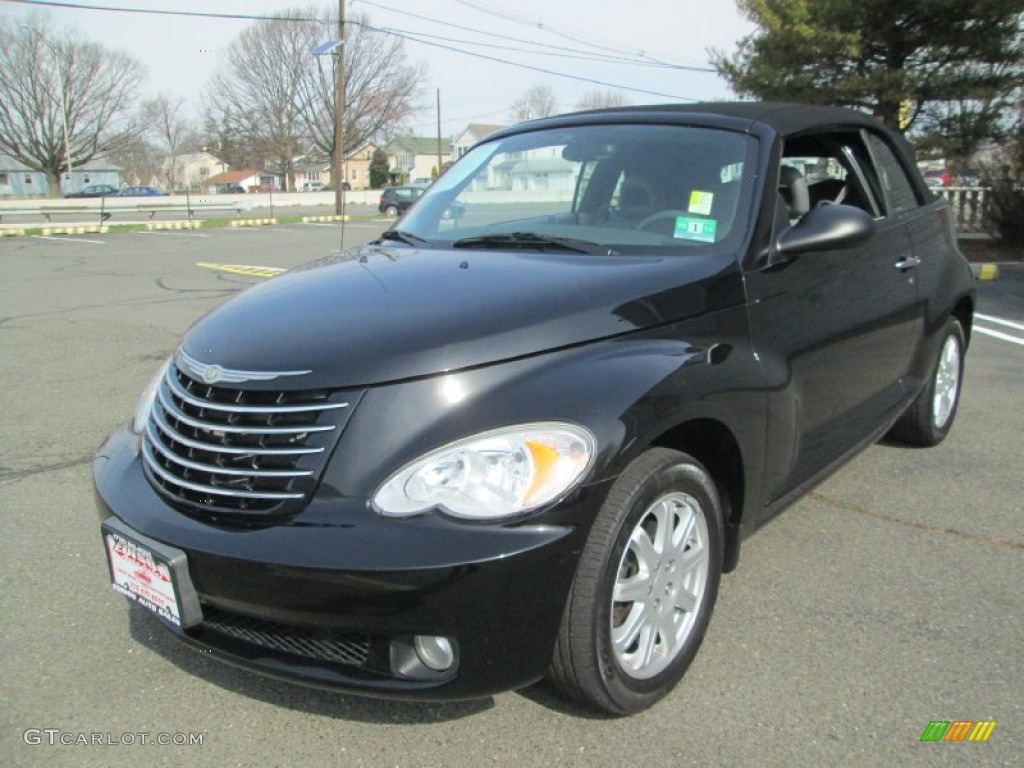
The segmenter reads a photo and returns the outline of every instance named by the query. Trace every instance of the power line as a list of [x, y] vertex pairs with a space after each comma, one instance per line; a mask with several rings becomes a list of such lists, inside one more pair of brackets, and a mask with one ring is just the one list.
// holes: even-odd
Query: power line
[[[365, 23], [361, 25], [368, 29], [384, 32], [409, 41], [447, 50], [468, 56], [553, 76], [606, 87], [681, 101], [698, 102], [700, 99], [633, 87], [566, 73], [545, 68], [506, 60], [480, 53], [462, 50], [443, 44], [419, 39], [412, 33], [402, 33], [385, 28], [376, 28]], [[355, 24], [359, 22], [349, 22]]]
[[[369, 0], [357, 0], [362, 4], [431, 23], [489, 37], [562, 52], [579, 54], [591, 57], [595, 56], [593, 51], [525, 40], [516, 37], [474, 28], [417, 14], [412, 12], [399, 9]], [[639, 57], [633, 53], [628, 55], [604, 56], [604, 60], [611, 62], [619, 62], [673, 68], [688, 71], [708, 73], [718, 73], [714, 68], [657, 61], [645, 56]]]
[[[477, 52], [463, 50], [452, 46], [419, 38], [416, 34], [387, 28], [379, 28], [364, 22], [351, 20], [347, 23], [400, 38], [415, 43], [445, 50], [467, 56], [565, 79], [674, 100], [694, 102], [698, 99], [612, 83], [600, 80], [507, 60]], [[0, 2], [16, 2], [26, 5], [69, 9], [153, 15], [286, 22], [308, 22], [323, 23], [322, 19], [292, 16], [271, 16], [252, 14], [231, 14], [189, 11], [177, 11], [162, 9], [144, 9], [119, 6], [104, 6], [63, 2], [59, 0], [0, 0]]]
[[[667, 69], [678, 69], [675, 65], [664, 64], [631, 59], [583, 53], [579, 54], [561, 53], [553, 51], [530, 49], [498, 44], [490, 42], [479, 42], [458, 38], [430, 34], [422, 32], [407, 32], [399, 30], [407, 34], [412, 34], [424, 38], [473, 46], [481, 46], [494, 49], [582, 61], [588, 61], [598, 63], [611, 63]], [[709, 72], [716, 72], [712, 68]]]
[[[575, 42], [591, 45], [613, 53], [627, 53], [628, 51], [620, 46], [610, 46], [596, 36], [583, 34], [573, 34], [558, 27], [545, 23], [541, 20], [535, 20], [525, 15], [506, 8], [496, 3], [483, 0], [455, 0], [455, 2], [478, 11], [501, 19], [532, 28], [539, 29], [550, 34]], [[634, 55], [653, 63], [687, 69], [697, 69], [693, 66], [676, 64], [657, 59], [641, 51], [635, 55], [629, 51], [629, 55]], [[705, 71], [713, 72], [717, 70], [701, 68]]]

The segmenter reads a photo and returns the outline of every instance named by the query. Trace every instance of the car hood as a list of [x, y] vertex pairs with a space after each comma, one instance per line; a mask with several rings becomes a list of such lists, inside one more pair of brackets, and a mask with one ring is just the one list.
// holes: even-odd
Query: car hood
[[[497, 362], [636, 331], [742, 302], [742, 289], [735, 258], [721, 255], [615, 256], [514, 251], [446, 250], [364, 246], [285, 273], [249, 290], [213, 310], [188, 331], [181, 349], [198, 363], [245, 371], [310, 371], [287, 379], [290, 388], [365, 386]], [[280, 389], [280, 380], [246, 382], [246, 388]]]

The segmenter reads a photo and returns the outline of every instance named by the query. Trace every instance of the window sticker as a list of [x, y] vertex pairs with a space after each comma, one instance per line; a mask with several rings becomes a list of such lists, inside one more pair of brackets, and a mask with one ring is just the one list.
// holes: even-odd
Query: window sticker
[[693, 190], [690, 195], [688, 212], [707, 216], [711, 214], [711, 211], [714, 197], [714, 193], [703, 191]]
[[715, 242], [717, 221], [713, 219], [702, 219], [687, 217], [677, 217], [673, 237], [677, 239], [683, 239], [704, 242]]

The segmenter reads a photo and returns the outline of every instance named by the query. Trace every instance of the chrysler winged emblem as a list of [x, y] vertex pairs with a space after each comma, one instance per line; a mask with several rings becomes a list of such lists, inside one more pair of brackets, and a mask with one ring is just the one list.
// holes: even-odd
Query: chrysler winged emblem
[[207, 384], [221, 383], [238, 383], [248, 381], [266, 381], [285, 376], [296, 376], [311, 373], [311, 370], [277, 371], [260, 371], [228, 369], [216, 364], [205, 363], [194, 358], [179, 348], [178, 357], [185, 368], [195, 377]]

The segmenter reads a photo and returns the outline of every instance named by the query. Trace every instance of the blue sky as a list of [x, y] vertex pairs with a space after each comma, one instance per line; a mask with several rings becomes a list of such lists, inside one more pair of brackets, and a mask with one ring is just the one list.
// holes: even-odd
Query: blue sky
[[[716, 74], [664, 67], [641, 66], [612, 59], [643, 56], [674, 64], [707, 68], [709, 47], [732, 50], [736, 41], [751, 29], [730, 0], [557, 0], [353, 0], [346, 13], [367, 13], [374, 25], [405, 33], [431, 36], [434, 43], [522, 64], [654, 93], [622, 91], [633, 103], [732, 98], [727, 85]], [[198, 114], [201, 94], [224, 49], [251, 21], [156, 16], [52, 8], [48, 12], [52, 24], [71, 26], [105, 46], [128, 50], [147, 66], [146, 96], [161, 91], [184, 96]], [[507, 122], [512, 101], [537, 83], [552, 87], [561, 108], [570, 109], [584, 92], [607, 87], [490, 61], [407, 40], [406, 49], [410, 60], [425, 64], [428, 76], [423, 93], [424, 112], [409, 126], [419, 133], [431, 134], [437, 129], [434, 108], [436, 88], [441, 90], [443, 133], [453, 133], [469, 122]], [[310, 4], [280, 0], [66, 0], [97, 5], [223, 13], [270, 14]], [[528, 49], [531, 42], [588, 52], [605, 60], [580, 60], [495, 48], [469, 42]], [[29, 11], [24, 4], [0, 2], [0, 14], [16, 17]], [[574, 55], [570, 51], [549, 49], [553, 53]]]

